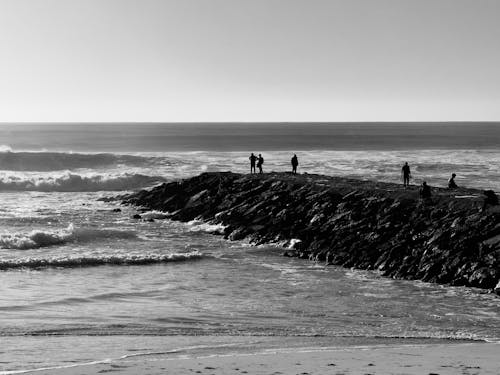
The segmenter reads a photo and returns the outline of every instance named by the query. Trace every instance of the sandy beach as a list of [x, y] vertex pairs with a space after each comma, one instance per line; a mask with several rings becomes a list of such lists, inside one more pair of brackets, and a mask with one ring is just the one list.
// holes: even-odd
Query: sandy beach
[[[316, 374], [418, 374], [498, 374], [500, 370], [498, 355], [500, 351], [500, 344], [472, 343], [462, 343], [460, 344], [443, 344], [377, 345], [315, 348], [311, 347], [279, 349], [273, 348], [244, 351], [221, 351], [215, 354], [179, 355], [174, 353], [131, 357], [99, 363], [82, 365], [72, 365], [64, 368], [35, 371], [39, 374], [94, 374], [109, 372], [127, 374], [258, 374], [264, 375], [291, 374], [309, 375]], [[3, 374], [12, 374], [21, 372], [7, 372]]]

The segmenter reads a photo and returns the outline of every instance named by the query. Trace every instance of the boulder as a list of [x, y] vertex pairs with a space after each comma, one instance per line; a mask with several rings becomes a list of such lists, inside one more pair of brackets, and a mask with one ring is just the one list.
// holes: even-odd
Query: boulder
[[[405, 279], [419, 279], [433, 282], [472, 286], [499, 291], [500, 249], [500, 214], [490, 209], [482, 211], [477, 208], [483, 203], [477, 200], [481, 192], [470, 189], [462, 189], [470, 198], [457, 198], [446, 189], [433, 188], [433, 204], [422, 204], [415, 189], [402, 189], [400, 185], [315, 175], [289, 175], [282, 173], [271, 173], [257, 176], [223, 172], [205, 173], [189, 179], [169, 183], [121, 197], [122, 203], [140, 206], [148, 210], [170, 211], [172, 220], [187, 221], [197, 219], [216, 222], [224, 225], [223, 235], [231, 240], [247, 239], [254, 244], [278, 242], [287, 244], [283, 255], [363, 269], [379, 269], [384, 275]], [[292, 243], [294, 238], [301, 238], [300, 242]], [[141, 219], [141, 215], [135, 214], [133, 219]]]

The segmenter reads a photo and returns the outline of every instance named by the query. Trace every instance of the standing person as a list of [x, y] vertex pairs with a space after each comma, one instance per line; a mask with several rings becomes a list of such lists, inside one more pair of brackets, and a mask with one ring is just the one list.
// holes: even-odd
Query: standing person
[[297, 173], [298, 159], [296, 154], [295, 153], [291, 160], [292, 168], [292, 173], [295, 174]]
[[255, 156], [252, 152], [249, 158], [250, 162], [250, 168], [251, 172], [249, 173], [256, 173], [255, 165], [256, 165], [257, 156]]
[[458, 187], [454, 179], [455, 179], [456, 175], [455, 173], [452, 173], [452, 175], [450, 179], [448, 181], [448, 188], [450, 189], [454, 189], [458, 188]]
[[259, 174], [262, 174], [263, 173], [262, 166], [264, 162], [264, 159], [260, 153], [259, 155], [257, 165], [257, 166], [259, 169]]
[[401, 173], [402, 173], [403, 184], [405, 188], [406, 187], [409, 186], [409, 181], [411, 177], [411, 173], [410, 168], [407, 162], [406, 161], [404, 165], [403, 165]]

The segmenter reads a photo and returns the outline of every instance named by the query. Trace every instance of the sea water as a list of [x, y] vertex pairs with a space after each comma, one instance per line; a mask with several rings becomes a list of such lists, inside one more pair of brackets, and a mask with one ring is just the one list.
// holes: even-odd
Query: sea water
[[0, 125], [0, 372], [72, 365], [128, 356], [132, 353], [169, 352], [194, 343], [208, 351], [226, 345], [250, 345], [273, 338], [301, 338], [310, 345], [327, 338], [368, 342], [375, 339], [396, 338], [411, 340], [473, 340], [500, 341], [500, 299], [480, 290], [385, 278], [374, 272], [346, 269], [282, 256], [283, 249], [270, 245], [253, 247], [243, 241], [230, 242], [209, 233], [223, 228], [196, 221], [182, 223], [169, 221], [162, 212], [146, 212], [143, 217], [154, 221], [132, 219], [137, 209], [100, 199], [207, 171], [249, 172], [249, 152], [264, 154], [264, 171], [289, 171], [291, 155], [298, 154], [300, 172], [399, 182], [402, 163], [409, 161], [415, 184], [425, 180], [436, 186], [444, 186], [451, 173], [456, 173], [458, 185], [500, 190], [500, 153], [491, 143], [500, 138], [500, 129], [492, 124], [480, 124], [435, 126], [411, 124], [340, 124], [185, 124], [124, 124]]

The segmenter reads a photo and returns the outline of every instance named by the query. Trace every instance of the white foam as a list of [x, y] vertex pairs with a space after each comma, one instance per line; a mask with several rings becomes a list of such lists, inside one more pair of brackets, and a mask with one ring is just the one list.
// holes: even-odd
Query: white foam
[[[428, 150], [392, 151], [374, 150], [368, 151], [350, 150], [312, 150], [297, 152], [300, 164], [299, 173], [305, 172], [393, 182], [400, 182], [400, 166], [407, 160], [411, 165], [413, 178], [412, 183], [418, 183], [423, 180], [434, 186], [447, 186], [447, 180], [451, 171], [457, 173], [457, 183], [461, 186], [500, 189], [498, 182], [500, 178], [500, 152], [493, 150]], [[219, 152], [215, 153], [206, 151], [188, 152], [150, 152], [114, 154], [110, 153], [88, 154], [53, 152], [10, 152], [8, 147], [4, 145], [4, 153], [0, 152], [0, 169], [7, 171], [57, 171], [68, 170], [72, 173], [82, 175], [82, 168], [105, 174], [110, 173], [119, 174], [125, 169], [131, 174], [153, 175], [168, 178], [185, 178], [207, 171], [230, 171], [248, 173], [248, 152]], [[266, 163], [265, 171], [289, 171], [291, 151], [269, 151], [265, 153]], [[53, 191], [34, 180], [25, 186], [20, 180], [17, 185], [0, 186], [0, 190], [36, 190], [33, 186], [41, 185], [44, 191]], [[63, 191], [83, 191], [71, 188]]]
[[215, 232], [222, 233], [226, 227], [227, 226], [225, 226], [221, 224], [211, 224], [198, 220], [194, 220], [187, 222], [190, 231], [195, 232], [206, 232], [211, 233]]
[[302, 241], [303, 240], [292, 238], [294, 239], [291, 239], [288, 243], [288, 248], [291, 249], [295, 249], [297, 245], [301, 243]]
[[150, 219], [155, 219], [159, 220], [168, 218], [170, 215], [164, 212], [153, 210], [152, 211], [148, 211], [141, 214], [141, 216], [142, 218], [147, 220]]

